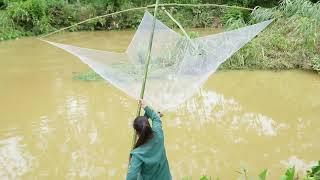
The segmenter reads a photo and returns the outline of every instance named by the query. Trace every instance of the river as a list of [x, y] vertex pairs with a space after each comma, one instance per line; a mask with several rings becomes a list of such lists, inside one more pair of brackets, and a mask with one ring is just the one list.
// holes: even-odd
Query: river
[[[24, 38], [19, 40], [0, 42], [0, 179], [123, 179], [126, 174], [129, 150], [131, 146], [132, 132], [131, 126], [137, 106], [137, 102], [105, 81], [84, 81], [72, 79], [76, 74], [87, 71], [88, 67], [75, 57], [62, 50], [52, 46], [35, 38]], [[320, 76], [313, 73], [301, 71], [284, 71], [280, 72], [262, 71], [219, 71], [210, 77], [201, 90], [192, 98], [172, 112], [164, 112], [163, 124], [166, 148], [172, 174], [175, 180], [188, 176], [196, 179], [205, 174], [222, 179], [235, 179], [241, 176], [237, 171], [247, 170], [249, 177], [255, 177], [264, 169], [269, 168], [269, 179], [278, 179], [289, 165], [295, 165], [298, 170], [303, 171], [319, 159], [320, 145], [319, 141], [320, 129]], [[107, 32], [88, 32], [68, 33], [57, 36], [56, 40], [84, 47], [121, 52], [127, 47], [133, 35], [133, 31], [111, 31]]]

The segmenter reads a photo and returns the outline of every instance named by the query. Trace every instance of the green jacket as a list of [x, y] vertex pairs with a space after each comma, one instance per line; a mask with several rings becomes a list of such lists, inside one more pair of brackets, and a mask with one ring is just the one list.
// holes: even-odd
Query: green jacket
[[172, 178], [170, 173], [169, 166], [164, 145], [164, 137], [162, 127], [162, 123], [158, 114], [158, 113], [153, 110], [149, 107], [145, 107], [145, 115], [152, 120], [152, 127], [154, 135], [152, 139], [149, 140], [144, 144], [132, 150], [130, 154], [131, 158], [129, 166], [128, 173], [126, 179], [129, 180], [171, 180]]

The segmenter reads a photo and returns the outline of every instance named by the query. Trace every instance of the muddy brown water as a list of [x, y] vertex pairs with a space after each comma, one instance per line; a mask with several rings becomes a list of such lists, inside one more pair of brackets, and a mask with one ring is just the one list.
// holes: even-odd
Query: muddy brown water
[[[75, 57], [62, 50], [34, 38], [25, 38], [18, 40], [0, 42], [0, 179], [121, 179], [125, 177], [132, 133], [131, 123], [138, 103], [111, 85], [103, 81], [86, 82], [72, 79], [75, 74], [86, 71], [88, 67]], [[320, 145], [319, 141], [320, 129], [320, 76], [309, 72], [297, 71], [274, 72], [268, 71], [220, 71], [211, 76], [199, 93], [172, 112], [164, 112], [163, 124], [167, 153], [173, 177], [177, 179], [187, 176], [197, 179], [203, 174], [222, 179], [236, 179], [241, 176], [237, 171], [247, 170], [250, 177], [257, 177], [258, 173], [268, 167], [270, 179], [278, 179], [288, 166], [295, 165], [301, 172], [319, 160]], [[59, 41], [80, 46], [121, 52], [126, 48], [133, 34], [133, 31], [112, 31], [108, 32], [84, 32], [63, 34], [54, 38]]]

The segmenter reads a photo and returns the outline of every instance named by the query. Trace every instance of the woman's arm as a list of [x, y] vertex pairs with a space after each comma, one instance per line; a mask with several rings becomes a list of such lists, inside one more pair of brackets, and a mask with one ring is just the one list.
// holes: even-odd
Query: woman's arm
[[139, 102], [141, 106], [144, 110], [145, 112], [145, 116], [146, 116], [152, 120], [152, 129], [158, 133], [163, 137], [162, 124], [160, 117], [156, 111], [155, 111], [142, 100], [139, 101]]

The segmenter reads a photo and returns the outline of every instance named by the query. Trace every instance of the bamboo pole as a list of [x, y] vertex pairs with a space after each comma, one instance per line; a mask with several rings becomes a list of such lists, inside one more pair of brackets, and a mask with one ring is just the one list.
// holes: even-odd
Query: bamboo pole
[[[73, 27], [90, 21], [93, 20], [101, 18], [115, 15], [126, 12], [140, 10], [147, 10], [145, 9], [156, 7], [156, 4], [152, 4], [147, 6], [141, 7], [132, 8], [119, 11], [103, 15], [98, 16], [91, 18], [85, 20], [74, 24], [57, 30], [39, 37], [41, 39], [65, 30], [69, 29]], [[176, 6], [185, 7], [215, 7], [232, 8], [246, 10], [252, 11], [255, 9], [243, 7], [237, 6], [222, 5], [216, 4], [184, 4], [170, 3], [166, 3], [164, 4], [158, 4], [159, 7], [172, 7]]]
[[101, 18], [115, 15], [126, 12], [140, 10], [144, 10], [148, 8], [146, 7], [140, 7], [136, 8], [132, 8], [120, 11], [99, 16], [98, 16], [91, 18], [85, 20], [69, 26], [55, 31], [44, 35], [39, 37], [41, 38], [39, 39], [47, 37], [51, 35], [55, 34], [64, 30], [66, 30], [78, 25], [88, 22], [92, 20], [98, 19]]
[[[165, 4], [160, 4], [157, 6], [162, 7], [172, 7], [176, 6], [185, 7], [217, 7], [228, 8], [232, 8], [246, 10], [252, 11], [255, 9], [249, 8], [238, 6], [233, 6], [221, 4], [208, 4], [210, 3], [204, 4], [188, 4], [172, 3], [163, 3]], [[148, 5], [147, 7], [153, 7], [155, 6], [153, 3], [152, 5]]]
[[163, 7], [163, 9], [162, 9], [173, 22], [176, 23], [176, 24], [180, 29], [184, 35], [187, 39], [191, 46], [195, 49], [196, 49], [196, 47], [194, 43], [192, 42], [190, 37], [185, 30], [181, 24]]
[[[145, 90], [146, 82], [147, 79], [149, 66], [151, 57], [151, 53], [153, 41], [154, 32], [155, 28], [156, 20], [157, 11], [159, 0], [156, 0], [156, 1], [153, 18], [152, 29], [150, 36], [149, 44], [148, 47], [148, 51], [146, 57], [146, 61], [145, 65], [144, 76], [140, 93], [140, 99], [143, 99]], [[132, 149], [133, 149], [137, 139], [137, 134], [135, 130], [134, 133], [132, 143]], [[137, 116], [140, 116], [141, 110], [141, 106], [139, 103], [137, 111]]]
[[163, 9], [163, 10], [167, 15], [167, 17], [168, 15], [170, 19], [175, 23], [176, 23], [176, 24], [187, 38], [188, 38], [189, 41], [190, 39], [190, 37], [189, 36], [180, 23], [175, 19], [173, 17], [167, 10]]

